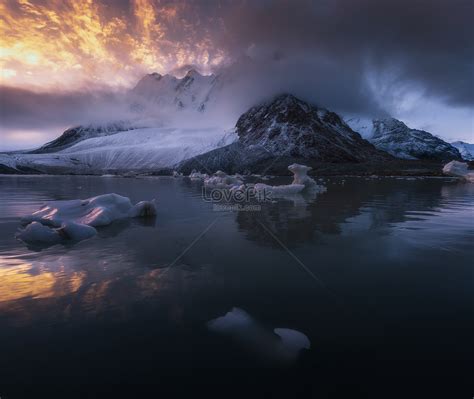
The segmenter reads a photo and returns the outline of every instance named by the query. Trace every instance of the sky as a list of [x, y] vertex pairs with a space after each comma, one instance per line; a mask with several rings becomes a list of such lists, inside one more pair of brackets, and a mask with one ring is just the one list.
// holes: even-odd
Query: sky
[[243, 57], [251, 57], [255, 64], [251, 88], [247, 94], [249, 104], [261, 94], [285, 90], [343, 114], [360, 114], [371, 116], [393, 115], [412, 127], [425, 129], [449, 141], [462, 140], [473, 142], [474, 68], [474, 28], [472, 22], [474, 3], [470, 0], [292, 0], [170, 1], [148, 0], [3, 0], [0, 4], [0, 150], [32, 148], [56, 137], [66, 128], [114, 112], [124, 92], [133, 87], [144, 74], [153, 72], [182, 74], [191, 65], [204, 74], [217, 73]]

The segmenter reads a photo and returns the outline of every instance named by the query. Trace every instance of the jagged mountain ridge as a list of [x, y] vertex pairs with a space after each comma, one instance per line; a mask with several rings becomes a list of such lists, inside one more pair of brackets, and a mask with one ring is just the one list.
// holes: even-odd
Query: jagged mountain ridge
[[474, 161], [474, 144], [468, 143], [461, 141], [455, 141], [457, 142], [452, 142], [451, 145], [458, 149], [463, 159], [469, 161]]
[[[177, 121], [189, 119], [194, 122], [194, 115], [202, 120], [211, 120], [209, 114], [223, 111], [219, 107], [224, 101], [234, 101], [234, 90], [243, 83], [238, 71], [244, 70], [251, 71], [252, 63], [244, 61], [244, 65], [229, 66], [218, 75], [203, 76], [193, 69], [180, 79], [170, 75], [150, 74], [141, 79], [133, 89], [127, 93], [126, 99], [132, 110], [132, 118], [111, 122], [79, 126], [66, 130], [60, 137], [29, 153], [41, 155], [52, 154], [58, 156], [26, 160], [20, 153], [12, 162], [10, 155], [3, 157], [20, 168], [24, 160], [27, 167], [36, 167], [39, 161], [42, 167], [50, 162], [64, 164], [64, 169], [77, 168], [79, 164], [83, 170], [95, 172], [99, 166], [109, 170], [117, 167], [138, 169], [142, 166], [147, 168], [164, 166], [159, 161], [160, 146], [165, 147], [170, 144], [170, 138], [165, 129], [174, 125], [160, 119], [163, 115], [174, 114]], [[411, 135], [408, 139], [402, 134], [393, 134], [397, 129], [387, 129], [387, 123], [379, 123], [379, 139], [375, 135], [374, 121], [370, 120], [362, 131], [341, 119], [338, 115], [321, 108], [314, 114], [302, 112], [308, 105], [301, 104], [287, 115], [281, 110], [270, 118], [265, 110], [257, 106], [242, 114], [237, 123], [238, 142], [226, 148], [227, 155], [217, 152], [214, 164], [222, 164], [223, 158], [235, 160], [230, 163], [254, 164], [273, 157], [320, 160], [331, 162], [366, 162], [374, 154], [366, 148], [368, 143], [358, 135], [353, 137], [354, 131], [360, 131], [365, 139], [370, 132], [369, 140], [380, 149], [406, 159], [416, 159], [412, 152], [417, 150], [421, 159], [438, 160], [459, 159], [452, 147], [445, 157], [431, 156], [438, 150], [445, 155], [450, 145], [426, 132], [410, 129], [401, 122], [404, 131], [409, 131]], [[213, 148], [219, 148], [223, 143], [228, 144], [229, 140], [221, 140], [221, 134], [217, 134], [216, 125], [211, 128], [214, 136], [203, 140], [191, 137], [191, 127], [178, 128], [177, 141], [173, 151], [180, 145], [187, 150], [199, 143], [197, 152], [185, 150], [181, 153], [192, 156]], [[292, 123], [280, 126], [282, 115], [290, 121], [294, 118]], [[252, 134], [246, 134], [247, 123], [253, 126]], [[183, 156], [165, 156], [167, 162]], [[156, 112], [161, 112], [157, 118], [146, 118]], [[315, 129], [320, 131], [317, 137], [310, 133]], [[205, 127], [193, 130], [205, 132]], [[133, 161], [130, 166], [126, 165], [127, 160]], [[237, 120], [236, 115], [229, 119]], [[220, 129], [224, 136], [225, 128]], [[226, 128], [232, 125], [226, 123]]]
[[184, 77], [180, 79], [168, 74], [162, 75], [155, 72], [144, 76], [131, 91], [127, 92], [125, 100], [129, 105], [131, 118], [127, 120], [120, 120], [103, 123], [92, 123], [68, 128], [56, 139], [30, 152], [34, 154], [51, 153], [64, 150], [84, 140], [111, 135], [126, 131], [149, 127], [155, 127], [159, 121], [150, 119], [155, 113], [172, 112], [182, 110], [197, 111], [201, 112], [205, 111], [212, 90], [216, 82], [216, 76], [212, 75], [205, 76], [191, 69]]
[[132, 99], [132, 108], [138, 112], [142, 112], [146, 110], [151, 111], [157, 106], [166, 108], [189, 109], [200, 111], [204, 111], [211, 91], [216, 81], [216, 75], [202, 75], [192, 68], [184, 77], [180, 79], [168, 74], [164, 75], [155, 72], [144, 76], [130, 92]]
[[[242, 60], [238, 65], [231, 65], [226, 68], [218, 75], [202, 75], [193, 69], [180, 79], [168, 74], [151, 73], [143, 77], [132, 90], [126, 94], [126, 101], [129, 105], [133, 117], [129, 120], [124, 120], [97, 125], [76, 126], [65, 131], [58, 139], [46, 144], [31, 153], [49, 153], [65, 149], [83, 140], [112, 134], [137, 128], [157, 127], [157, 120], [180, 111], [191, 112], [178, 118], [198, 117], [207, 112], [216, 108], [225, 101], [232, 99], [232, 92], [236, 84], [242, 83], [236, 70], [251, 70], [253, 64], [248, 60]], [[441, 160], [462, 159], [458, 151], [451, 145], [425, 131], [410, 128], [402, 122], [392, 118], [370, 120], [370, 119], [351, 118], [346, 121], [349, 126], [375, 145], [379, 149], [387, 152], [396, 157], [404, 159], [424, 159]], [[154, 115], [158, 115], [155, 120], [147, 118]]]
[[178, 166], [182, 171], [189, 171], [193, 169], [204, 169], [211, 172], [220, 169], [232, 172], [248, 170], [255, 171], [257, 165], [269, 159], [288, 159], [304, 161], [333, 162], [347, 163], [354, 162], [384, 161], [392, 157], [378, 150], [371, 144], [354, 131], [335, 113], [309, 104], [289, 94], [282, 94], [269, 101], [252, 108], [242, 115], [237, 122], [236, 126], [238, 141], [225, 147], [213, 150], [184, 162]]
[[447, 161], [448, 160], [460, 160], [461, 156], [459, 152], [455, 147], [430, 133], [423, 130], [413, 129], [409, 127], [404, 123], [394, 118], [375, 119], [371, 120], [356, 118], [351, 118], [346, 121], [354, 130], [359, 132], [379, 149], [385, 151], [398, 158], [402, 159]]

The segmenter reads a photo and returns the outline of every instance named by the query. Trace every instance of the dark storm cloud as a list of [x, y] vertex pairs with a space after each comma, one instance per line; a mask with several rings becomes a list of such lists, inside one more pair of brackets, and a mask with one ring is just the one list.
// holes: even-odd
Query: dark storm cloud
[[[241, 74], [242, 86], [235, 94], [247, 98], [243, 103], [254, 101], [274, 92], [289, 91], [323, 106], [342, 112], [377, 113], [389, 112], [401, 102], [406, 91], [416, 91], [453, 107], [469, 107], [474, 105], [474, 30], [472, 22], [474, 4], [473, 0], [340, 0], [328, 1], [281, 0], [211, 1], [204, 0], [180, 2], [164, 1], [152, 3], [157, 11], [155, 23], [164, 29], [158, 31], [167, 40], [161, 40], [160, 51], [175, 51], [176, 48], [166, 43], [199, 41], [199, 46], [208, 48], [210, 61], [223, 52], [226, 62], [245, 59], [249, 55], [254, 66], [235, 67], [235, 76]], [[41, 125], [76, 124], [87, 118], [94, 119], [107, 116], [117, 104], [115, 95], [108, 92], [40, 94], [24, 90], [2, 87], [0, 93], [1, 123], [3, 127], [29, 127]], [[124, 18], [127, 22], [126, 29], [131, 32], [135, 18], [133, 1], [123, 0], [118, 1], [104, 0], [99, 8], [103, 19]], [[175, 65], [173, 71], [183, 74], [187, 67]], [[143, 68], [138, 64], [130, 66], [130, 71]], [[200, 59], [191, 63], [199, 68]], [[14, 2], [7, 2], [18, 12]], [[213, 67], [218, 74], [220, 65]], [[149, 29], [153, 44], [153, 30]]]
[[[356, 79], [361, 84], [351, 84], [354, 89], [366, 86], [365, 78], [367, 74], [389, 76], [394, 85], [408, 84], [421, 88], [431, 95], [437, 96], [454, 105], [474, 105], [474, 30], [472, 20], [474, 13], [474, 2], [467, 0], [444, 1], [438, 0], [384, 0], [338, 0], [333, 1], [263, 1], [247, 2], [237, 6], [233, 1], [222, 15], [226, 32], [217, 42], [229, 49], [231, 54], [236, 54], [253, 45], [255, 49], [272, 50], [290, 57], [298, 54], [309, 59], [316, 56], [334, 64], [334, 73], [326, 76], [343, 97], [348, 95], [345, 84], [338, 83]], [[298, 66], [288, 72], [298, 74]]]

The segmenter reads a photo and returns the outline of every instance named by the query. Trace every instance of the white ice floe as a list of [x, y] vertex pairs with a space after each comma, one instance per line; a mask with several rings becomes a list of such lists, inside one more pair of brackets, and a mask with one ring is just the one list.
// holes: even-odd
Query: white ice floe
[[468, 164], [463, 162], [456, 161], [452, 161], [448, 163], [443, 167], [443, 173], [447, 175], [453, 176], [460, 177], [464, 179], [469, 182], [474, 182], [474, 171], [468, 171]]
[[54, 243], [59, 242], [61, 239], [58, 230], [48, 227], [38, 222], [33, 222], [28, 224], [25, 228], [17, 234], [17, 238], [25, 242], [31, 242]]
[[288, 168], [294, 175], [293, 182], [289, 185], [285, 185], [273, 186], [260, 183], [254, 185], [257, 192], [265, 192], [275, 197], [281, 197], [292, 196], [304, 192], [321, 193], [326, 191], [326, 187], [317, 184], [316, 181], [306, 174], [313, 168], [304, 165], [296, 164], [291, 164]]
[[204, 174], [200, 172], [194, 170], [190, 173], [189, 178], [192, 180], [204, 180], [208, 178], [209, 178], [209, 176], [208, 174]]
[[93, 237], [97, 232], [95, 228], [91, 226], [83, 224], [76, 223], [71, 221], [72, 222], [64, 222], [61, 228], [56, 230], [62, 239], [76, 241], [81, 241]]
[[297, 185], [303, 185], [307, 188], [316, 185], [316, 182], [310, 177], [306, 174], [313, 168], [303, 165], [297, 164], [293, 164], [289, 166], [288, 165], [288, 170], [292, 172], [294, 174], [294, 178], [292, 184]]
[[283, 185], [275, 186], [267, 185], [262, 183], [258, 183], [254, 185], [256, 192], [260, 193], [264, 192], [270, 194], [274, 197], [289, 196], [301, 193], [305, 189], [305, 185], [301, 184], [297, 184]]
[[213, 175], [208, 177], [204, 179], [204, 185], [208, 187], [214, 188], [229, 189], [235, 186], [241, 186], [243, 183], [242, 177], [239, 175], [228, 175], [222, 171], [216, 171]]
[[84, 200], [55, 201], [51, 202], [36, 212], [21, 219], [21, 223], [27, 226], [17, 234], [18, 238], [26, 242], [42, 242], [46, 243], [57, 242], [64, 240], [80, 241], [91, 237], [97, 233], [95, 227], [108, 225], [116, 220], [132, 217], [151, 217], [156, 215], [156, 201], [142, 201], [133, 206], [129, 198], [112, 193], [102, 195]]
[[140, 217], [153, 217], [157, 215], [156, 204], [156, 200], [151, 200], [153, 201], [141, 201], [132, 207], [128, 213], [128, 217], [133, 217], [131, 218]]
[[267, 360], [283, 363], [291, 363], [297, 360], [299, 354], [302, 349], [310, 349], [311, 342], [306, 335], [298, 331], [285, 328], [277, 328], [272, 331], [263, 326], [242, 309], [234, 308], [223, 316], [212, 320], [207, 323], [209, 330], [221, 334], [226, 335], [234, 339], [246, 348]]

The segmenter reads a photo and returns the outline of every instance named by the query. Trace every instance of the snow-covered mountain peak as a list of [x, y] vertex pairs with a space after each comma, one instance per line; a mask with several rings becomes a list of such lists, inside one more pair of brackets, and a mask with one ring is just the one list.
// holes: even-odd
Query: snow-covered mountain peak
[[403, 122], [392, 117], [369, 120], [362, 118], [350, 118], [346, 121], [354, 130], [359, 132], [370, 141], [378, 148], [391, 154], [396, 157], [406, 159], [422, 159], [445, 160], [460, 159], [459, 151], [454, 147], [448, 143], [426, 131], [410, 128]]
[[253, 107], [239, 118], [236, 126], [240, 142], [245, 145], [259, 146], [276, 156], [281, 155], [289, 155], [295, 157], [330, 159], [338, 158], [352, 161], [366, 159], [372, 156], [377, 156], [377, 152], [374, 147], [364, 140], [356, 133], [335, 113], [315, 106], [301, 100], [290, 94], [282, 94], [260, 105]]
[[458, 149], [463, 159], [469, 161], [474, 161], [474, 144], [469, 143], [461, 141], [455, 141], [457, 142], [452, 142], [451, 145]]
[[161, 74], [157, 72], [154, 72], [147, 75], [148, 76], [154, 78], [155, 80], [159, 80], [161, 79], [163, 75], [161, 75]]
[[185, 77], [194, 78], [202, 77], [205, 75], [201, 75], [198, 71], [194, 69], [190, 69], [186, 74]]
[[263, 124], [273, 127], [279, 124], [292, 125], [304, 129], [309, 125], [316, 123], [318, 125], [330, 125], [333, 127], [350, 130], [343, 120], [337, 114], [310, 104], [290, 94], [285, 93], [277, 96], [270, 100], [252, 108], [247, 113], [243, 114], [237, 123], [237, 127], [243, 126], [249, 121], [254, 122], [261, 118]]
[[392, 117], [380, 119], [375, 119], [372, 121], [373, 125], [373, 132], [374, 138], [384, 134], [388, 131], [402, 130], [404, 131], [409, 129], [407, 125], [401, 121], [396, 119]]
[[154, 73], [147, 75], [140, 80], [131, 92], [131, 96], [133, 108], [138, 111], [143, 112], [153, 113], [164, 108], [168, 110], [179, 109], [196, 110], [200, 111], [204, 109], [209, 93], [215, 81], [215, 76], [211, 75], [208, 76], [202, 75], [193, 68], [181, 79], [168, 74], [162, 76], [158, 73]]

